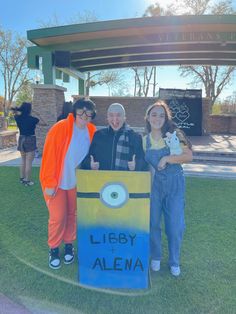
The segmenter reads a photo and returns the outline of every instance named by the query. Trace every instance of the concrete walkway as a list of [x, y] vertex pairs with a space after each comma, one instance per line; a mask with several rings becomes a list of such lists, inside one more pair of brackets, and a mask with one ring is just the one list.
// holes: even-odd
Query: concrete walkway
[[213, 135], [205, 136], [197, 136], [189, 137], [190, 140], [193, 145], [193, 149], [194, 151], [209, 152], [213, 152], [232, 153], [236, 153], [236, 135], [219, 135], [211, 134]]
[[203, 163], [205, 162], [198, 163], [194, 162], [183, 166], [187, 176], [214, 177], [218, 177], [228, 179], [236, 179], [236, 163], [231, 165], [227, 165], [224, 161], [224, 154], [231, 155], [236, 157], [236, 135], [211, 135], [207, 136], [202, 136], [190, 137], [190, 140], [193, 145], [193, 151], [197, 153], [212, 154], [216, 153], [218, 154], [222, 154], [222, 162], [218, 161], [219, 162]]
[[10, 299], [1, 293], [0, 294], [0, 313], [3, 314], [31, 314], [32, 312], [30, 311], [22, 305], [14, 302]]
[[[21, 156], [19, 151], [17, 151], [16, 147], [13, 147], [9, 148], [0, 150], [0, 166], [19, 166], [21, 162]], [[34, 158], [33, 165], [34, 166], [40, 166], [41, 160], [41, 158]]]
[[[212, 135], [208, 136], [190, 137], [190, 141], [193, 143], [193, 152], [214, 153], [223, 153], [231, 154], [236, 156], [236, 135]], [[217, 177], [229, 179], [236, 179], [236, 164], [227, 165], [224, 161], [224, 157], [222, 155], [222, 163], [219, 162], [215, 163], [194, 162], [189, 164], [184, 165], [185, 174], [188, 176], [213, 177]], [[15, 147], [7, 149], [0, 150], [0, 166], [19, 166], [21, 161], [20, 154]], [[33, 162], [33, 166], [40, 166], [41, 158], [35, 158]]]

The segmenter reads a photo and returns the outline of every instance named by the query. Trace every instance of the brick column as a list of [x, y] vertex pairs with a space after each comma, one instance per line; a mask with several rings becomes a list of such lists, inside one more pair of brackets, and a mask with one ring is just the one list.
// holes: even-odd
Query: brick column
[[211, 133], [210, 128], [211, 130], [210, 119], [210, 115], [211, 111], [210, 100], [209, 98], [203, 98], [202, 101], [202, 135], [207, 135]]
[[5, 117], [1, 116], [0, 117], [0, 131], [6, 131], [7, 129], [7, 121]]
[[56, 85], [36, 84], [32, 85], [34, 92], [32, 106], [32, 115], [37, 117], [40, 121], [37, 126], [36, 129], [37, 146], [40, 154], [42, 153], [45, 139], [47, 132], [56, 121], [58, 116], [60, 115], [62, 110], [62, 106], [65, 100], [64, 93], [67, 89]]

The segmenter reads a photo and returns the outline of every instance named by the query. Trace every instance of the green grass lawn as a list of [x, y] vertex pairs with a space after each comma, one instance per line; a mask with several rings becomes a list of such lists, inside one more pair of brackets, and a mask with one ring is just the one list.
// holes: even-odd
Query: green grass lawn
[[[48, 268], [47, 225], [48, 214], [38, 182], [32, 187], [26, 187], [18, 183], [19, 174], [17, 168], [11, 167], [0, 167], [0, 258], [0, 291], [16, 302], [22, 303], [34, 313], [46, 313], [47, 309], [51, 313], [125, 313], [129, 314], [136, 313], [235, 313], [236, 305], [236, 282], [235, 259], [236, 254], [235, 235], [236, 181], [214, 179], [187, 178], [186, 223], [186, 231], [182, 251], [181, 275], [178, 279], [171, 276], [167, 267], [167, 248], [165, 240], [164, 247], [164, 256], [161, 271], [151, 275], [152, 286], [147, 292], [136, 295], [123, 295], [86, 289], [79, 286], [76, 279], [77, 273], [77, 262], [71, 265], [63, 265], [61, 269], [56, 271]], [[38, 179], [38, 169], [34, 168], [33, 176], [36, 183]]]

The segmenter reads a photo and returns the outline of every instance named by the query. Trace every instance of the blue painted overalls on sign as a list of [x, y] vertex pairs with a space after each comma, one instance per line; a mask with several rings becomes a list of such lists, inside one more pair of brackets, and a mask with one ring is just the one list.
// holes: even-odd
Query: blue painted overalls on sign
[[161, 246], [161, 217], [163, 211], [165, 223], [165, 231], [168, 239], [169, 257], [169, 266], [179, 266], [181, 244], [185, 227], [184, 216], [184, 210], [185, 200], [184, 196], [185, 192], [185, 181], [181, 164], [167, 164], [165, 169], [158, 171], [157, 166], [162, 157], [170, 155], [170, 149], [166, 146], [160, 149], [152, 149], [151, 147], [150, 134], [147, 134], [145, 159], [155, 170], [151, 193], [150, 231], [150, 237], [151, 259], [157, 260], [161, 260], [162, 255]]

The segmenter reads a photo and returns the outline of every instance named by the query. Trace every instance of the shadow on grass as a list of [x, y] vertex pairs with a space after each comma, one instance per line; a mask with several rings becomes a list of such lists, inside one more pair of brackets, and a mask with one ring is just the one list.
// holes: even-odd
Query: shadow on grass
[[[76, 280], [77, 272], [77, 261], [71, 265], [65, 265], [58, 271], [48, 269], [47, 226], [48, 215], [38, 182], [34, 187], [24, 187], [18, 183], [18, 169], [11, 167], [0, 167], [1, 180], [0, 187], [1, 194], [0, 203], [0, 226], [1, 234], [0, 269], [1, 273], [0, 280], [1, 291], [16, 302], [24, 305], [33, 313], [45, 313], [49, 312], [60, 313], [149, 313], [233, 313], [235, 309], [234, 260], [235, 253], [234, 230], [235, 205], [236, 201], [235, 190], [235, 181], [199, 179], [195, 178], [187, 178], [186, 223], [187, 227], [184, 239], [182, 253], [182, 275], [178, 278], [173, 278], [169, 273], [167, 265], [167, 246], [166, 241], [164, 237], [164, 254], [160, 273], [151, 273], [152, 287], [144, 294], [134, 294], [123, 291], [104, 291], [93, 289], [86, 289], [80, 286]], [[37, 183], [38, 169], [34, 169], [33, 176]]]

